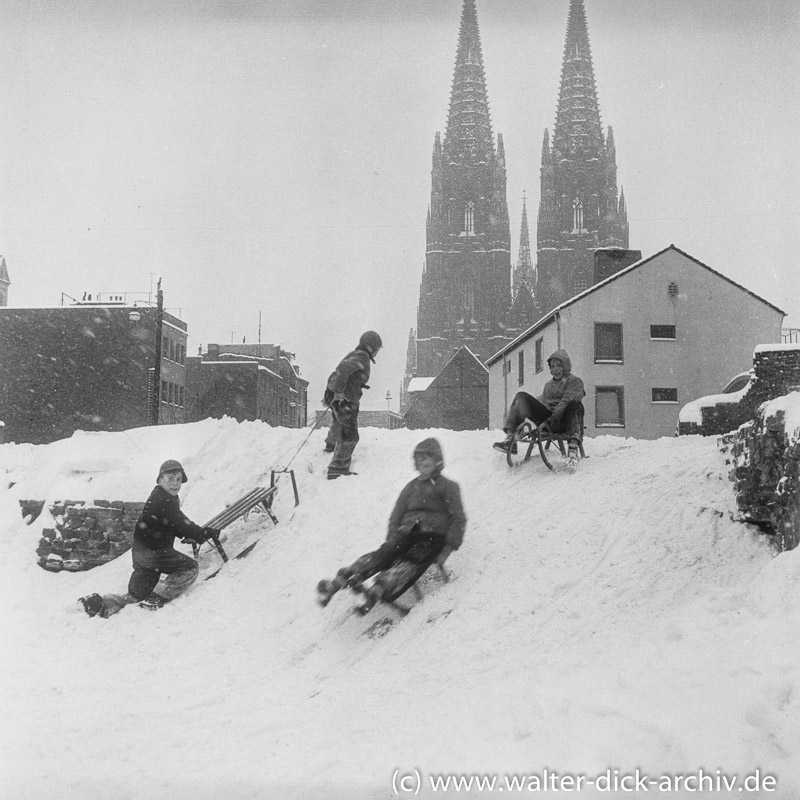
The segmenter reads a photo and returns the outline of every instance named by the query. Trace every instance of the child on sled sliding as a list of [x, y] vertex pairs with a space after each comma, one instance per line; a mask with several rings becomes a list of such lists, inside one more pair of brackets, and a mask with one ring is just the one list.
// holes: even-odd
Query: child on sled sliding
[[[180, 463], [169, 459], [161, 465], [156, 484], [145, 504], [135, 529], [132, 548], [133, 570], [126, 594], [90, 595], [79, 600], [88, 616], [108, 617], [118, 613], [124, 606], [137, 602], [144, 608], [155, 610], [176, 597], [193, 583], [198, 574], [198, 564], [194, 559], [175, 550], [173, 546], [176, 537], [199, 543], [219, 536], [220, 532], [213, 528], [204, 528], [189, 520], [180, 510], [179, 491], [188, 478]], [[158, 593], [154, 592], [162, 573], [166, 575]]]
[[[416, 446], [413, 456], [415, 467], [420, 474], [404, 487], [390, 516], [386, 541], [376, 550], [362, 556], [349, 566], [341, 568], [333, 580], [323, 580], [318, 585], [319, 603], [326, 606], [334, 594], [343, 588], [348, 587], [363, 593], [367, 599], [361, 609], [364, 614], [378, 601], [391, 602], [402, 594], [435, 562], [442, 566], [452, 551], [458, 549], [462, 543], [466, 521], [458, 484], [440, 474], [444, 466], [441, 446], [435, 438], [428, 438]], [[386, 571], [399, 561], [408, 562], [408, 570], [390, 580]], [[369, 588], [362, 586], [363, 581], [375, 575], [376, 579]]]

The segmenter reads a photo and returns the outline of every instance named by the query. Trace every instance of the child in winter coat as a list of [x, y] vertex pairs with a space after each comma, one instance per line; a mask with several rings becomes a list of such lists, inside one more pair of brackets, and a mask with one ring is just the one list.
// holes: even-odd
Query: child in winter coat
[[[380, 548], [362, 556], [351, 565], [340, 569], [332, 581], [321, 581], [318, 586], [319, 602], [326, 606], [333, 594], [345, 587], [359, 588], [368, 577], [378, 575], [368, 593], [370, 605], [379, 600], [390, 602], [407, 590], [435, 561], [442, 566], [453, 550], [457, 550], [463, 541], [466, 519], [458, 484], [441, 474], [444, 465], [441, 446], [435, 438], [428, 438], [416, 446], [413, 456], [415, 467], [420, 474], [403, 488], [390, 516], [386, 541]], [[394, 566], [399, 559], [409, 563], [409, 569], [389, 579], [385, 571]]]
[[382, 345], [381, 337], [374, 331], [368, 331], [362, 334], [356, 348], [345, 356], [334, 371], [329, 377], [323, 399], [324, 404], [332, 409], [333, 419], [325, 444], [326, 452], [333, 452], [333, 456], [328, 468], [327, 478], [332, 480], [344, 475], [352, 475], [350, 469], [353, 452], [359, 440], [358, 423], [359, 407], [363, 389], [369, 388], [367, 384], [370, 376], [370, 367]]
[[[174, 549], [174, 541], [177, 536], [201, 543], [212, 537], [218, 537], [220, 532], [212, 528], [204, 528], [191, 521], [181, 512], [178, 494], [187, 477], [180, 463], [170, 459], [161, 465], [156, 484], [144, 506], [134, 532], [132, 553], [133, 569], [126, 595], [92, 595], [80, 599], [87, 614], [108, 617], [120, 611], [125, 606], [137, 601], [144, 608], [157, 609], [180, 594], [198, 577], [198, 565], [194, 559]], [[162, 573], [166, 575], [158, 594], [154, 592]]]
[[522, 390], [516, 394], [509, 409], [504, 426], [506, 437], [504, 441], [494, 443], [493, 448], [504, 453], [515, 446], [512, 440], [516, 429], [527, 417], [537, 425], [546, 421], [553, 432], [567, 432], [569, 441], [568, 458], [571, 467], [577, 466], [579, 458], [579, 446], [582, 441], [583, 431], [583, 406], [581, 401], [585, 394], [583, 381], [571, 373], [571, 361], [566, 349], [557, 349], [547, 360], [552, 377], [545, 385], [541, 396], [537, 399]]

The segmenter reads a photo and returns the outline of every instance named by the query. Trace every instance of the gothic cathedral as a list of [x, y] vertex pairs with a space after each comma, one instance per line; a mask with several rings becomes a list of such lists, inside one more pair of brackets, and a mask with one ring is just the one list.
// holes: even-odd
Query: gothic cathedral
[[543, 315], [596, 282], [594, 274], [594, 250], [601, 247], [628, 248], [628, 224], [623, 191], [618, 200], [616, 157], [613, 129], [609, 125], [607, 138], [603, 135], [583, 0], [571, 0], [570, 5], [556, 118], [551, 146], [548, 129], [544, 133], [541, 168], [541, 189], [537, 230], [537, 262], [534, 292], [537, 311]]
[[595, 250], [604, 247], [626, 252], [629, 238], [624, 192], [618, 192], [615, 143], [612, 126], [603, 134], [583, 0], [570, 0], [556, 117], [552, 140], [545, 129], [540, 171], [541, 189], [537, 226], [536, 266], [532, 264], [526, 200], [522, 212], [519, 258], [512, 274], [510, 254], [510, 226], [507, 206], [505, 153], [502, 136], [498, 133], [496, 147], [492, 130], [475, 0], [464, 0], [445, 137], [434, 136], [431, 197], [427, 220], [426, 254], [417, 312], [417, 331], [411, 330], [401, 412], [410, 399], [406, 390], [413, 376], [434, 378], [461, 347], [466, 346], [481, 363], [555, 307], [607, 276], [608, 271], [595, 271]]
[[466, 345], [482, 362], [510, 340], [504, 325], [510, 302], [510, 232], [506, 193], [506, 171], [502, 136], [498, 134], [496, 148], [491, 124], [480, 37], [474, 0], [464, 0], [446, 131], [443, 141], [436, 133], [433, 151], [431, 200], [428, 212], [425, 265], [420, 288], [416, 340], [416, 373], [435, 377], [461, 346]]

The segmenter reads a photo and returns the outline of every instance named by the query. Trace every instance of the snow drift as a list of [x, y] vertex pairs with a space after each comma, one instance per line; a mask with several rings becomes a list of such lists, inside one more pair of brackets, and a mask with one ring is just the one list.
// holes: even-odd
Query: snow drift
[[[692, 791], [690, 784], [653, 785], [646, 797], [770, 797], [795, 800], [800, 794], [800, 551], [777, 555], [756, 529], [737, 521], [733, 493], [714, 441], [697, 437], [648, 441], [603, 437], [586, 440], [587, 459], [574, 476], [548, 472], [538, 459], [513, 470], [490, 447], [496, 433], [365, 429], [356, 452], [355, 477], [326, 482], [322, 434], [225, 420], [107, 434], [82, 434], [46, 446], [0, 445], [0, 518], [3, 662], [2, 786], [14, 800], [144, 800], [304, 798], [383, 800], [414, 787], [422, 797], [489, 797], [475, 784], [435, 791], [431, 776], [585, 776], [581, 792], [519, 791], [527, 796], [644, 797], [586, 781], [601, 774], [734, 776], [741, 782], [732, 790]], [[88, 619], [75, 601], [89, 592], [123, 591], [130, 573], [130, 555], [88, 572], [50, 574], [36, 565], [35, 549], [48, 511], [29, 526], [20, 518], [20, 499], [145, 500], [165, 458], [180, 458], [190, 478], [182, 493], [183, 510], [200, 524], [255, 485], [268, 485], [271, 468], [294, 468], [302, 503], [295, 509], [289, 479], [281, 476], [275, 508], [280, 525], [257, 513], [225, 530], [225, 546], [233, 554], [261, 535], [253, 552], [155, 614], [132, 606], [110, 620]], [[453, 581], [433, 587], [402, 621], [380, 606], [363, 619], [349, 614], [351, 599], [342, 592], [323, 610], [313, 601], [316, 582], [382, 541], [392, 504], [412, 472], [413, 445], [430, 434], [439, 438], [445, 453], [445, 474], [459, 482], [469, 520], [464, 545], [448, 562]], [[774, 792], [743, 792], [741, 781], [756, 772], [775, 778]], [[220, 565], [213, 551], [203, 548], [201, 570], [207, 574]]]

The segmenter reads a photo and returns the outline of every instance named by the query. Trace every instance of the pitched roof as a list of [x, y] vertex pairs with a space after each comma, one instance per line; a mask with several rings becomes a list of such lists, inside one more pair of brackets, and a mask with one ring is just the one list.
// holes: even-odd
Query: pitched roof
[[604, 280], [595, 284], [556, 307], [496, 353], [487, 359], [486, 366], [495, 363], [508, 352], [513, 350], [520, 344], [527, 340], [544, 327], [563, 310], [610, 283], [630, 273], [667, 252], [673, 250], [691, 261], [785, 316], [786, 312], [781, 309], [685, 252], [677, 248], [673, 243], [652, 255], [642, 259], [615, 273]]

